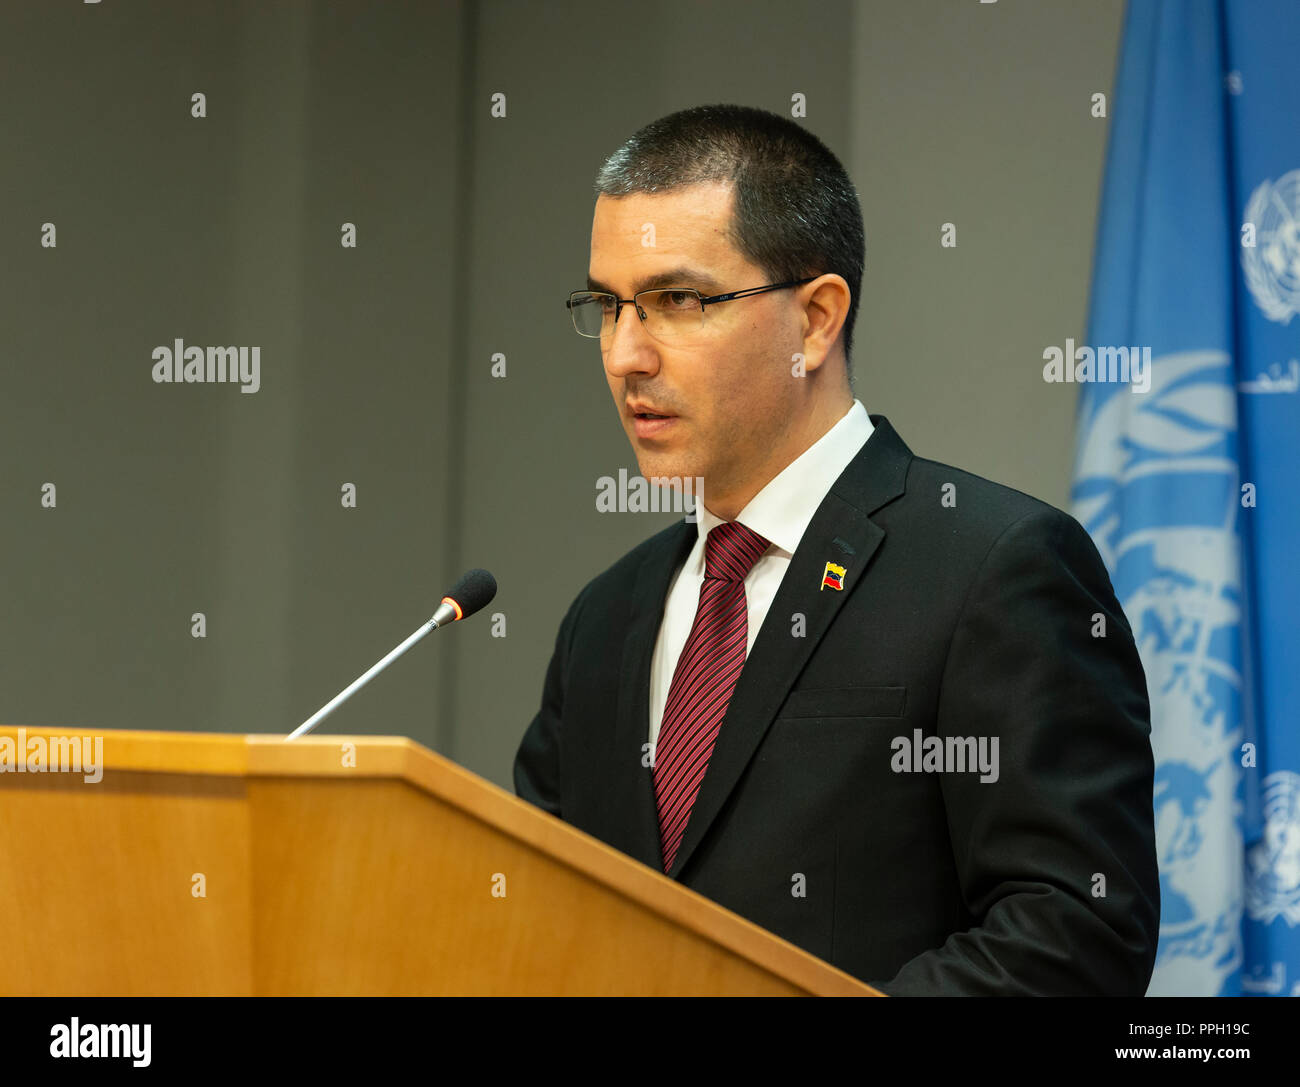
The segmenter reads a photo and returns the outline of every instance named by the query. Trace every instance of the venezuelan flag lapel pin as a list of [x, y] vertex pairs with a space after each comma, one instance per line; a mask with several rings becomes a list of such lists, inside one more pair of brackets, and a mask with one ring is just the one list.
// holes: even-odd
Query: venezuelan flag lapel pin
[[819, 591], [829, 588], [839, 591], [843, 590], [844, 578], [846, 574], [846, 568], [827, 561]]

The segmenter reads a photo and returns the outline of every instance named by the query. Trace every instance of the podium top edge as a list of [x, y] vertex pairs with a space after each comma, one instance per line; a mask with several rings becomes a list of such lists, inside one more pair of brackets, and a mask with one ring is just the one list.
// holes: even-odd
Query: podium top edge
[[43, 770], [56, 770], [58, 758], [74, 748], [83, 762], [93, 759], [101, 770], [227, 776], [323, 776], [404, 777], [410, 756], [417, 751], [436, 759], [436, 754], [405, 736], [310, 735], [289, 741], [279, 734], [202, 733], [158, 730], [119, 730], [77, 726], [38, 726], [0, 725], [0, 771], [25, 772], [30, 759]]

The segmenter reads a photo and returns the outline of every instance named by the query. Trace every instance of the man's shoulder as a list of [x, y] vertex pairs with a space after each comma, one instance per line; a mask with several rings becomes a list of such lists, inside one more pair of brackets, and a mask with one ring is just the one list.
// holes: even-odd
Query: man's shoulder
[[1053, 568], [1076, 578], [1086, 573], [1109, 583], [1104, 562], [1087, 530], [1069, 512], [1019, 490], [946, 463], [914, 456], [909, 466], [904, 502], [879, 510], [882, 526], [916, 556], [918, 562], [945, 567], [973, 578], [982, 570], [1013, 568], [1021, 570]]
[[1069, 512], [1024, 492], [958, 467], [923, 457], [913, 456], [908, 472], [906, 494], [911, 509], [933, 509], [936, 518], [943, 518], [949, 525], [996, 537], [1011, 527], [1020, 524], [1056, 531], [1082, 528]]
[[878, 414], [871, 417], [877, 429], [833, 488], [839, 497], [856, 506], [887, 530], [902, 529], [929, 538], [948, 536], [960, 546], [977, 547], [983, 538], [995, 539], [1014, 524], [1030, 534], [1084, 531], [1069, 513], [1027, 493], [962, 468], [914, 453], [885, 416]]

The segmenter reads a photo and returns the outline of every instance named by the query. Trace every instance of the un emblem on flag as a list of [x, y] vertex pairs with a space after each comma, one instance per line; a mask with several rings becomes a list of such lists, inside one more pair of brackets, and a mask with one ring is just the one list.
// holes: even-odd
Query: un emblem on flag
[[1286, 325], [1300, 309], [1300, 170], [1292, 170], [1275, 183], [1265, 180], [1253, 193], [1245, 208], [1243, 225], [1253, 223], [1255, 230], [1255, 246], [1242, 246], [1242, 262], [1245, 281], [1261, 311], [1270, 319]]
[[1263, 801], [1264, 829], [1263, 838], [1250, 849], [1247, 856], [1246, 888], [1246, 909], [1252, 919], [1268, 924], [1280, 915], [1292, 926], [1300, 924], [1300, 775], [1286, 770], [1268, 775], [1263, 784]]

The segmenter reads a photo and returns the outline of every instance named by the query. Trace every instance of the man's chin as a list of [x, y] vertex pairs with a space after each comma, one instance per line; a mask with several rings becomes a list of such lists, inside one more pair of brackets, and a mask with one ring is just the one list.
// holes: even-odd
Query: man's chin
[[640, 454], [637, 459], [640, 474], [647, 479], [658, 478], [672, 480], [695, 479], [700, 474], [695, 466], [682, 458], [657, 456]]

